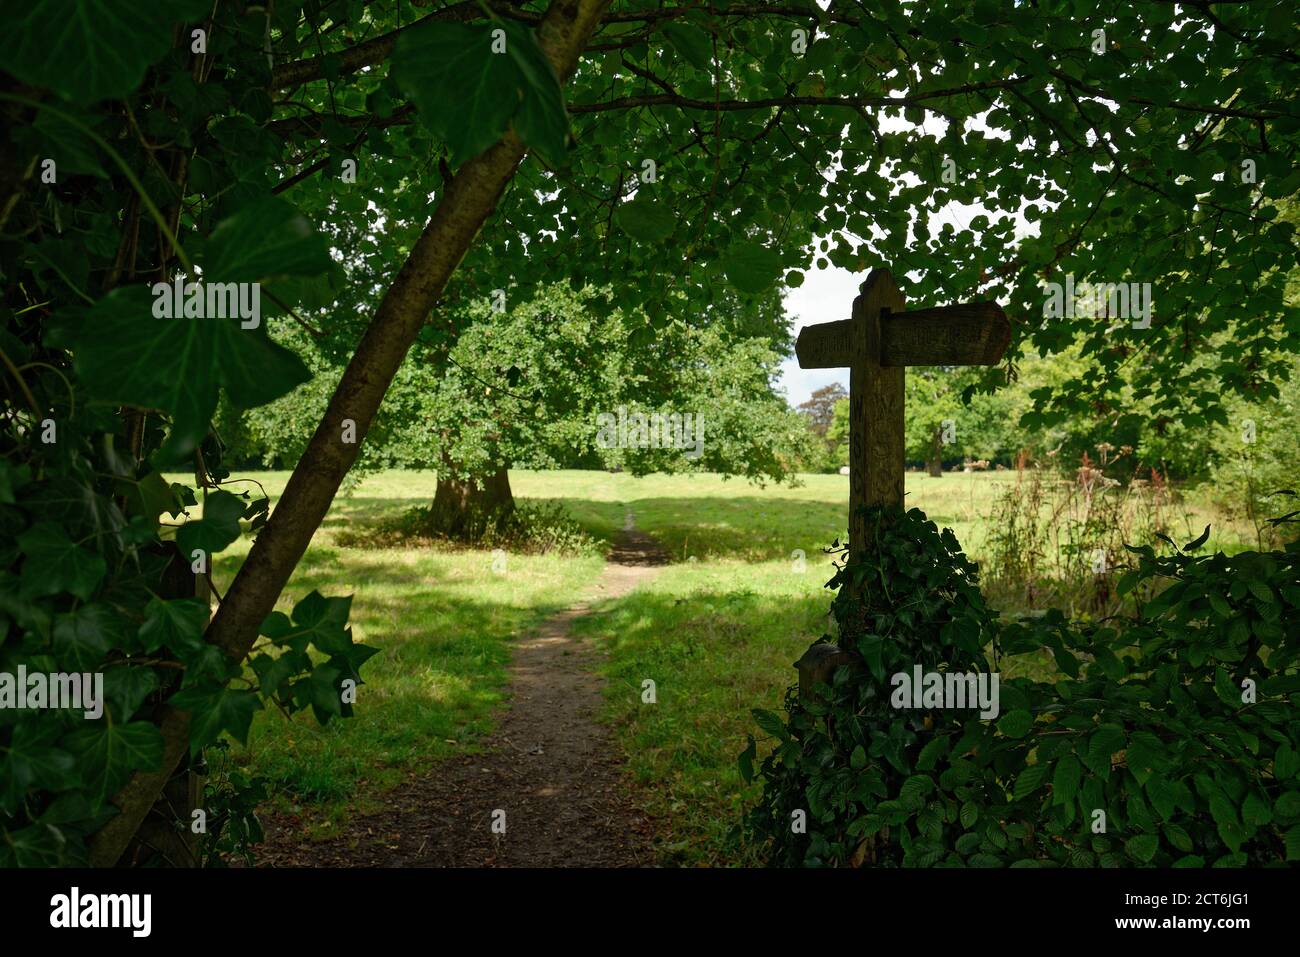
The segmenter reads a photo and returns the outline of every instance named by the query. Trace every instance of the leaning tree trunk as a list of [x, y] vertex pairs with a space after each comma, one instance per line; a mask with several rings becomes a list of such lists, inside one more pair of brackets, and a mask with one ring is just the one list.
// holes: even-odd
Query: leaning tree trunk
[[943, 473], [942, 466], [942, 456], [941, 433], [938, 427], [933, 431], [931, 450], [931, 454], [928, 460], [927, 465], [928, 474], [932, 477], [942, 477]]
[[515, 508], [507, 467], [500, 464], [493, 473], [487, 476], [464, 479], [452, 477], [447, 469], [439, 475], [431, 512], [432, 523], [435, 530], [450, 537], [462, 537], [469, 531], [475, 518], [491, 514], [509, 513]]
[[[342, 481], [359, 452], [359, 444], [338, 442], [345, 419], [356, 425], [358, 440], [363, 439], [384, 395], [449, 280], [508, 185], [526, 152], [522, 142], [510, 128], [496, 144], [462, 166], [440, 195], [427, 226], [382, 299], [313, 436], [293, 472], [271, 516], [254, 543], [206, 631], [207, 642], [223, 650], [233, 662], [242, 663], [259, 637], [259, 630], [325, 516]], [[164, 755], [157, 771], [137, 771], [112, 801], [121, 810], [92, 838], [90, 864], [101, 867], [114, 866], [188, 749], [189, 713], [169, 708], [163, 719]], [[563, 81], [573, 74], [579, 59], [610, 0], [552, 0], [537, 30], [539, 45]]]

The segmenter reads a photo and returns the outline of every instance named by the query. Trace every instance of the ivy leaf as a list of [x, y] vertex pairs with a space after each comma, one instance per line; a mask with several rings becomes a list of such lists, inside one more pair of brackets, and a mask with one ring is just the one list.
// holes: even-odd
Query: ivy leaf
[[158, 686], [157, 674], [150, 667], [135, 667], [123, 666], [107, 669], [104, 678], [104, 690], [105, 696], [113, 707], [113, 717], [119, 722], [124, 722], [134, 715], [144, 701]]
[[513, 125], [521, 139], [552, 166], [564, 165], [569, 138], [569, 121], [560, 83], [549, 61], [537, 43], [532, 29], [521, 23], [505, 20], [504, 25], [507, 35], [507, 49], [522, 79], [522, 100]]
[[328, 243], [290, 203], [277, 197], [269, 197], [239, 210], [219, 223], [208, 238], [203, 261], [204, 280], [211, 282], [266, 282], [276, 277], [291, 276], [317, 276], [330, 270], [332, 265]]
[[64, 740], [78, 757], [78, 766], [85, 782], [85, 793], [95, 806], [101, 806], [124, 784], [133, 770], [156, 770], [162, 761], [163, 739], [159, 728], [146, 720], [122, 724], [97, 722], [86, 728], [73, 732]]
[[322, 724], [327, 724], [331, 717], [343, 715], [343, 706], [339, 690], [339, 686], [343, 676], [341, 669], [325, 664], [316, 667], [310, 675], [294, 683], [291, 689], [294, 700], [298, 707], [306, 707], [310, 705], [317, 720]]
[[0, 67], [29, 84], [50, 89], [81, 103], [124, 97], [139, 85], [147, 68], [163, 56], [172, 45], [174, 22], [203, 17], [210, 8], [203, 0], [156, 0], [144, 5], [135, 0], [30, 0], [6, 12], [4, 31], [0, 31]]
[[350, 613], [352, 597], [324, 597], [317, 591], [312, 591], [295, 605], [292, 613], [293, 628], [286, 632], [281, 624], [278, 628], [270, 617], [262, 629], [275, 643], [287, 643], [300, 651], [304, 646], [304, 642], [289, 639], [305, 639], [325, 654], [347, 656], [353, 647], [347, 624]]
[[[58, 173], [88, 174], [103, 179], [109, 178], [99, 158], [97, 147], [81, 128], [63, 117], [46, 111], [40, 111], [30, 129], [38, 136], [33, 137], [40, 151], [38, 155], [51, 157], [56, 161]], [[93, 126], [93, 121], [78, 117], [80, 123], [87, 126]]]
[[243, 409], [269, 403], [311, 377], [298, 356], [269, 339], [263, 326], [243, 329], [238, 318], [155, 318], [150, 290], [142, 285], [115, 289], [86, 313], [74, 337], [75, 366], [88, 393], [101, 402], [158, 409], [172, 415], [171, 432], [159, 456], [162, 461], [176, 461], [192, 452], [206, 435], [221, 387], [236, 407]]
[[240, 521], [245, 509], [243, 501], [233, 494], [222, 490], [216, 490], [208, 495], [204, 502], [202, 517], [196, 521], [188, 521], [177, 530], [176, 537], [177, 546], [185, 558], [189, 559], [197, 548], [209, 556], [224, 550], [240, 536]]
[[175, 517], [182, 509], [180, 501], [173, 487], [158, 472], [152, 472], [137, 480], [124, 479], [118, 483], [118, 490], [125, 500], [127, 514], [142, 516], [154, 531], [158, 526], [158, 516], [164, 512]]
[[38, 597], [66, 591], [84, 600], [89, 598], [108, 570], [103, 557], [75, 543], [66, 535], [61, 527], [51, 522], [39, 522], [17, 537], [19, 549], [26, 557], [23, 565], [20, 591], [24, 598]]
[[775, 284], [782, 272], [781, 255], [775, 251], [754, 242], [740, 242], [730, 246], [723, 258], [723, 269], [732, 286], [742, 293], [753, 295], [762, 293]]
[[58, 827], [41, 822], [24, 828], [7, 832], [4, 841], [0, 843], [0, 867], [11, 868], [50, 868], [68, 865], [65, 859], [67, 840]]
[[59, 790], [67, 787], [72, 783], [75, 764], [74, 757], [55, 745], [61, 733], [59, 727], [49, 722], [26, 721], [15, 727], [9, 745], [0, 751], [0, 810], [9, 815], [16, 813], [29, 790], [36, 788]]
[[93, 604], [80, 607], [70, 613], [58, 615], [53, 630], [53, 645], [61, 665], [76, 671], [90, 671], [102, 662], [120, 631], [116, 614], [111, 608], [102, 604]]
[[420, 119], [447, 145], [453, 168], [484, 151], [501, 137], [521, 102], [520, 79], [517, 65], [508, 53], [511, 34], [506, 34], [506, 51], [493, 52], [493, 25], [432, 22], [400, 34], [392, 58], [392, 74], [400, 89], [415, 103]]
[[283, 686], [288, 680], [311, 670], [313, 664], [307, 652], [288, 649], [275, 658], [265, 653], [252, 658], [249, 663], [258, 677], [260, 693], [264, 696], [273, 697], [279, 696]]
[[152, 653], [164, 646], [179, 654], [198, 649], [203, 640], [203, 632], [209, 619], [209, 607], [198, 598], [166, 600], [153, 598], [146, 607], [145, 620], [140, 629], [139, 636], [146, 652]]
[[181, 709], [191, 712], [190, 733], [191, 752], [196, 753], [217, 740], [222, 732], [228, 732], [241, 742], [245, 743], [254, 712], [261, 709], [262, 705], [254, 691], [243, 689], [230, 689], [217, 685], [206, 684], [183, 689], [172, 696], [171, 703]]

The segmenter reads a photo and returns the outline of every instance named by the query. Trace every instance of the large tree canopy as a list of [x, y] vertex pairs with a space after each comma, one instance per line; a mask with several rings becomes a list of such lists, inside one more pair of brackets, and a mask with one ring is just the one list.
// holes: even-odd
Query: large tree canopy
[[[1300, 318], [1282, 296], [1296, 244], [1278, 205], [1298, 190], [1295, 13], [1289, 3], [936, 2], [663, 4], [646, 0], [553, 0], [538, 3], [164, 0], [148, 4], [32, 0], [1, 31], [0, 264], [5, 280], [5, 447], [0, 486], [6, 532], [4, 613], [36, 655], [53, 640], [81, 664], [131, 654], [152, 586], [135, 559], [156, 542], [159, 510], [179, 506], [155, 472], [209, 450], [208, 425], [222, 395], [237, 407], [263, 406], [303, 382], [309, 369], [275, 334], [292, 322], [317, 329], [347, 366], [280, 502], [264, 528], [198, 644], [199, 619], [150, 611], [148, 646], [167, 637], [202, 681], [166, 706], [135, 683], [120, 694], [121, 723], [63, 744], [92, 758], [93, 780], [75, 782], [68, 764], [36, 766], [13, 746], [14, 780], [86, 799], [51, 823], [15, 792], [0, 803], [40, 857], [58, 825], [62, 839], [95, 831], [114, 792], [121, 811], [95, 837], [92, 862], [114, 862], [190, 741], [246, 726], [250, 704], [205, 653], [243, 662], [261, 631], [286, 642], [310, 633], [346, 659], [294, 693], [315, 708], [355, 661], [338, 633], [347, 607], [306, 602], [292, 622], [267, 617], [318, 526], [413, 343], [445, 356], [495, 289], [525, 303], [547, 282], [611, 289], [610, 305], [651, 317], [627, 345], [653, 350], [662, 325], [725, 322], [727, 297], [765, 296], [816, 268], [891, 264], [917, 302], [996, 297], [1008, 305], [1020, 348], [1079, 349], [1088, 372], [1036, 397], [1040, 417], [1080, 410], [1118, 422], [1137, 413], [1126, 394], [1187, 425], [1221, 417], [1223, 395], [1270, 395], [1300, 337]], [[260, 315], [190, 320], [156, 315], [160, 287], [186, 273], [210, 283], [260, 283]], [[1135, 283], [1152, 291], [1150, 324], [1072, 311], [1046, 318], [1043, 283]], [[240, 518], [223, 492], [211, 491], [206, 518], [185, 536], [219, 551]], [[63, 426], [58, 443], [37, 442], [47, 419]], [[1225, 361], [1197, 362], [1212, 342]]]
[[[759, 299], [731, 303], [727, 315], [698, 326], [690, 313], [657, 329], [652, 347], [636, 349], [629, 344], [650, 322], [644, 314], [608, 309], [608, 293], [587, 288], [579, 292], [562, 284], [540, 287], [531, 300], [499, 311], [486, 299], [468, 306], [465, 330], [450, 350], [416, 347], [393, 382], [353, 472], [385, 467], [437, 468], [458, 479], [479, 480], [503, 465], [525, 468], [624, 468], [636, 474], [692, 469], [780, 480], [807, 443], [802, 425], [772, 386], [789, 336], [779, 301]], [[336, 335], [317, 340], [304, 330], [292, 328], [281, 338], [307, 359], [314, 379], [273, 403], [243, 412], [223, 406], [218, 427], [227, 460], [284, 468], [298, 460], [341, 372], [329, 359]], [[686, 457], [680, 448], [601, 443], [600, 415], [617, 416], [620, 407], [626, 414], [689, 415], [701, 428], [699, 453]]]

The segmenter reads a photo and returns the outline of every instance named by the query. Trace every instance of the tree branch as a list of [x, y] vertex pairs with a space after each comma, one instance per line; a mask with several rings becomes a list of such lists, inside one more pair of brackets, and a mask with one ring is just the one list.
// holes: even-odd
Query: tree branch
[[1008, 89], [1027, 81], [1029, 77], [1012, 77], [1004, 80], [990, 81], [958, 87], [900, 96], [874, 96], [870, 97], [789, 95], [748, 100], [707, 100], [665, 93], [627, 96], [597, 103], [568, 105], [569, 113], [580, 114], [658, 105], [671, 105], [687, 109], [713, 111], [740, 111], [804, 105], [811, 106], [837, 106], [855, 109], [867, 107], [896, 107], [919, 106], [931, 100], [940, 99], [993, 89]]
[[[469, 22], [485, 18], [484, 5], [474, 0], [451, 5], [404, 26], [336, 53], [338, 74], [346, 74], [381, 63], [389, 57], [398, 36], [404, 32], [430, 21]], [[733, 6], [725, 10], [715, 11], [713, 15], [720, 18], [751, 18], [757, 16], [793, 18], [805, 21], [810, 19], [856, 25], [860, 18], [824, 12], [812, 6], [751, 4]], [[659, 24], [679, 18], [692, 11], [693, 7], [682, 5], [658, 10], [615, 12], [602, 19], [602, 25], [618, 23], [643, 23], [647, 25], [644, 31], [633, 36], [621, 37], [619, 43], [592, 45], [590, 49], [619, 49], [645, 40]], [[295, 61], [274, 68], [271, 89], [281, 89], [323, 78], [323, 56]], [[541, 21], [541, 15], [503, 3], [491, 5], [495, 14], [514, 20], [535, 24]]]

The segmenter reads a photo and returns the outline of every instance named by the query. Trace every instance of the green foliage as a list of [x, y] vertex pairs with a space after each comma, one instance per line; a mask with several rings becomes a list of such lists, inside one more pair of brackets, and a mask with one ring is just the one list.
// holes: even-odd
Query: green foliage
[[202, 806], [206, 813], [206, 830], [200, 838], [199, 862], [204, 867], [225, 867], [233, 858], [239, 858], [246, 867], [254, 864], [253, 847], [262, 841], [264, 834], [256, 812], [260, 803], [267, 798], [266, 781], [233, 765], [229, 755], [230, 745], [225, 739], [212, 744], [205, 753], [205, 776]]
[[[332, 656], [320, 665], [304, 657], [278, 656], [272, 680], [242, 688], [226, 687], [240, 668], [202, 638], [209, 611], [203, 599], [177, 596], [177, 575], [195, 587], [189, 573], [191, 547], [214, 556], [241, 535], [241, 520], [262, 514], [264, 504], [218, 489], [208, 492], [204, 517], [170, 528], [159, 523], [160, 502], [184, 515], [183, 499], [145, 461], [121, 453], [115, 417], [104, 417], [90, 405], [59, 407], [62, 382], [52, 374], [34, 382], [33, 395], [57, 411], [57, 442], [27, 442], [41, 427], [26, 415], [12, 417], [0, 466], [0, 519], [8, 545], [0, 578], [0, 673], [70, 673], [103, 676], [104, 715], [90, 721], [78, 711], [0, 708], [0, 862], [8, 866], [85, 863], [85, 840], [113, 813], [109, 803], [133, 771], [157, 769], [164, 743], [158, 725], [165, 705], [191, 710], [190, 743], [195, 756], [225, 733], [243, 738], [254, 710], [273, 699], [291, 710], [312, 703], [323, 719], [339, 712], [337, 688], [373, 651], [353, 643], [345, 628], [346, 601], [310, 639]], [[313, 593], [299, 607], [328, 602]], [[185, 557], [164, 537], [173, 531]], [[238, 781], [215, 783], [229, 791]], [[291, 678], [290, 693], [277, 695]]]
[[[280, 654], [270, 683], [243, 680], [242, 666], [203, 638], [209, 615], [205, 578], [213, 558], [265, 522], [268, 500], [221, 487], [229, 475], [210, 427], [219, 398], [245, 410], [283, 396], [309, 377], [299, 357], [271, 339], [261, 321], [300, 299], [302, 280], [324, 281], [334, 270], [326, 241], [293, 206], [257, 188], [238, 190], [240, 202], [191, 207], [188, 240], [205, 283], [257, 282], [268, 301], [259, 322], [241, 327], [240, 317], [160, 316], [158, 290], [139, 283], [112, 287], [122, 204], [155, 212], [166, 193], [139, 153], [126, 160], [86, 125], [104, 123], [59, 106], [33, 131], [53, 134], [55, 155], [80, 135], [77, 159], [61, 173], [64, 192], [23, 215], [46, 217], [57, 234], [66, 202], [77, 227], [36, 251], [7, 246], [2, 268], [26, 301], [6, 299], [0, 343], [7, 383], [0, 441], [0, 673], [75, 673], [104, 681], [105, 713], [92, 719], [75, 710], [0, 709], [0, 865], [85, 864], [89, 837], [116, 812], [111, 803], [133, 772], [157, 770], [164, 752], [162, 719], [171, 707], [190, 712], [188, 745], [194, 762], [223, 736], [245, 737], [254, 711], [271, 701], [290, 711], [310, 705], [322, 720], [343, 712], [338, 691], [371, 652], [351, 641], [344, 614], [332, 617], [327, 660]], [[165, 34], [156, 55], [131, 42], [92, 48], [55, 88], [84, 100], [86, 83], [119, 95], [165, 48], [172, 26], [155, 18], [148, 29]], [[172, 254], [188, 270], [191, 260], [161, 237], [141, 254], [160, 257], [150, 271], [165, 286], [190, 279], [171, 269]], [[211, 782], [246, 813], [259, 791], [234, 776]], [[97, 9], [93, 44], [114, 36], [116, 8]], [[192, 462], [195, 487], [165, 482], [159, 469]], [[141, 171], [115, 183], [98, 164], [98, 154], [111, 152], [114, 163]], [[223, 157], [232, 190], [249, 155]], [[223, 161], [209, 151], [200, 166], [210, 178]], [[197, 132], [207, 116], [182, 113]], [[23, 52], [5, 65], [21, 72]], [[202, 497], [203, 517], [189, 513]]]
[[[542, 389], [591, 349], [538, 347], [525, 365], [487, 349], [489, 368], [459, 361], [458, 341], [484, 345], [493, 324], [472, 313], [497, 288], [526, 303], [552, 285], [607, 291], [625, 323], [604, 412], [625, 396], [648, 410], [697, 401], [715, 427], [700, 467], [779, 476], [798, 450], [797, 427], [772, 402], [771, 373], [787, 342], [776, 332], [780, 284], [798, 285], [807, 269], [887, 263], [909, 275], [909, 296], [928, 303], [995, 295], [1019, 318], [1042, 315], [1041, 277], [1149, 281], [1158, 293], [1152, 328], [1138, 331], [1095, 317], [1020, 323], [1012, 355], [1078, 350], [1083, 371], [1032, 395], [1026, 428], [1053, 427], [1080, 411], [1124, 431], [1150, 415], [1194, 429], [1225, 420], [1224, 398], [1274, 399], [1300, 339], [1300, 312], [1285, 294], [1294, 255], [1296, 81], [1294, 17], [1281, 1], [1214, 7], [1105, 3], [1095, 9], [946, 2], [871, 10], [780, 6], [758, 12], [634, 0], [601, 27], [562, 92], [528, 25], [467, 5], [452, 24], [407, 4], [32, 0], [8, 20], [0, 41], [3, 182], [0, 222], [3, 406], [0, 410], [0, 664], [116, 671], [109, 718], [76, 727], [66, 715], [0, 715], [2, 863], [76, 861], [105, 813], [103, 797], [158, 753], [151, 728], [174, 692], [196, 709], [196, 742], [244, 729], [258, 701], [334, 714], [331, 692], [357, 670], [336, 605], [268, 635], [270, 689], [228, 688], [241, 666], [202, 641], [189, 555], [177, 556], [160, 514], [179, 520], [200, 495], [162, 481], [159, 469], [190, 462], [209, 513], [178, 541], [208, 551], [266, 520], [266, 499], [249, 499], [235, 518], [216, 410], [289, 409], [302, 416], [274, 436], [310, 434], [342, 362], [383, 348], [360, 335], [433, 214], [457, 216], [453, 169], [510, 127], [531, 148], [446, 287], [414, 353], [430, 370], [412, 373], [392, 431], [425, 435], [413, 458], [436, 452], [428, 420], [454, 423], [458, 465], [550, 458], [593, 406], [544, 403], [537, 428], [499, 394]], [[264, 323], [245, 330], [233, 319], [156, 318], [146, 288], [201, 276], [204, 283], [264, 282]], [[603, 462], [635, 470], [685, 465], [655, 449]], [[300, 626], [330, 646], [306, 676]], [[485, 380], [492, 391], [462, 424], [451, 410]], [[949, 209], [978, 202], [988, 211], [963, 225], [945, 221]], [[814, 25], [814, 43], [795, 54], [789, 31]], [[401, 274], [405, 289], [426, 281], [417, 262]], [[1090, 49], [1094, 25], [1111, 39], [1103, 53]], [[1020, 237], [1012, 219], [1022, 210], [1034, 228]], [[399, 30], [390, 58], [374, 40]], [[262, 452], [295, 459], [289, 441]], [[339, 177], [345, 160], [357, 162], [357, 180]]]
[[[775, 741], [757, 771], [765, 793], [748, 820], [753, 834], [767, 841], [772, 862], [789, 865], [1010, 866], [1268, 866], [1294, 860], [1300, 816], [1300, 724], [1296, 720], [1300, 613], [1300, 542], [1280, 552], [1196, 556], [1204, 538], [1160, 557], [1148, 546], [1133, 549], [1140, 562], [1120, 583], [1123, 592], [1157, 580], [1169, 584], [1130, 616], [1086, 624], [1072, 623], [1056, 610], [1041, 618], [999, 624], [982, 603], [975, 576], [949, 531], [942, 533], [920, 513], [876, 510], [869, 514], [872, 548], [861, 565], [841, 565], [833, 581], [839, 647], [853, 651], [859, 666], [838, 668], [833, 681], [805, 700], [789, 691], [786, 718], [756, 712], [757, 724]], [[1000, 682], [1000, 717], [988, 721], [953, 710], [895, 710], [889, 701], [888, 678], [919, 664], [927, 671], [986, 672], [999, 668], [1020, 656], [1050, 650], [1060, 673], [1050, 682], [1024, 677]], [[806, 834], [791, 828], [795, 811], [807, 814]], [[757, 753], [753, 739], [740, 764], [752, 770]]]
[[813, 391], [808, 400], [798, 406], [798, 412], [803, 415], [812, 437], [810, 447], [801, 464], [805, 472], [835, 472], [847, 459], [847, 448], [843, 449], [842, 455], [838, 448], [844, 441], [844, 435], [829, 433], [833, 424], [840, 430], [847, 430], [847, 404], [841, 409], [841, 400], [847, 399], [847, 390], [838, 381]]
[[447, 143], [452, 166], [457, 166], [494, 144], [511, 121], [522, 140], [553, 165], [562, 165], [568, 137], [568, 121], [558, 80], [528, 27], [506, 19], [487, 24], [428, 23], [401, 35], [395, 47], [392, 70], [397, 83], [419, 108], [422, 120]]
[[[568, 513], [559, 502], [541, 503], [524, 500], [507, 509], [486, 507], [480, 504], [470, 505], [462, 517], [463, 524], [454, 540], [457, 545], [472, 545], [482, 548], [503, 549], [512, 553], [578, 555], [596, 553], [596, 542]], [[383, 528], [378, 538], [386, 544], [393, 540], [421, 538], [446, 539], [445, 533], [440, 530], [430, 508], [426, 506], [412, 509]]]
[[130, 0], [35, 0], [24, 5], [20, 14], [12, 18], [0, 38], [0, 61], [6, 70], [33, 86], [50, 88], [77, 102], [89, 102], [126, 95], [139, 85], [147, 68], [169, 50], [176, 22], [203, 16], [207, 11], [206, 0], [158, 0], [146, 8]]
[[1300, 363], [1290, 379], [1282, 385], [1277, 400], [1261, 403], [1233, 402], [1229, 404], [1228, 424], [1212, 429], [1207, 442], [1212, 448], [1209, 488], [1213, 489], [1216, 503], [1233, 515], [1243, 514], [1255, 525], [1261, 546], [1280, 543], [1281, 527], [1269, 524], [1268, 518], [1293, 507], [1280, 492], [1300, 490], [1300, 430], [1295, 426], [1300, 419]]
[[[995, 373], [993, 383], [975, 368], [910, 367], [906, 375], [906, 450], [909, 463], [925, 464], [931, 459], [945, 423], [952, 423], [951, 442], [939, 442], [938, 455], [949, 467], [966, 459], [987, 460], [1010, 468], [1024, 451], [1032, 461], [1080, 464], [1084, 454], [1095, 456], [1097, 447], [1129, 448], [1111, 470], [1121, 477], [1147, 476], [1154, 467], [1163, 477], [1187, 483], [1209, 482], [1219, 505], [1235, 514], [1246, 511], [1261, 522], [1271, 506], [1266, 494], [1294, 484], [1292, 477], [1300, 474], [1300, 432], [1291, 427], [1300, 397], [1300, 376], [1293, 357], [1278, 366], [1288, 375], [1274, 389], [1222, 400], [1222, 419], [1207, 427], [1205, 421], [1162, 413], [1152, 398], [1138, 399], [1132, 389], [1122, 389], [1123, 406], [1139, 414], [1119, 418], [1106, 409], [1048, 421], [1042, 405], [1055, 390], [1076, 391], [1085, 387], [1089, 367], [1077, 346], [1049, 355], [1025, 354], [1015, 364], [1010, 378]], [[837, 404], [827, 438], [836, 444], [837, 465], [847, 462], [848, 400]], [[1198, 377], [1220, 368], [1222, 361], [1215, 353], [1197, 359]], [[1242, 439], [1249, 422], [1251, 441]], [[1231, 362], [1230, 345], [1222, 353]]]
[[[518, 468], [592, 466], [621, 467], [633, 472], [704, 470], [779, 480], [787, 475], [805, 440], [798, 422], [773, 387], [787, 334], [779, 303], [748, 304], [729, 299], [715, 315], [693, 323], [684, 319], [653, 330], [644, 312], [611, 309], [608, 292], [545, 286], [499, 314], [486, 299], [467, 308], [466, 328], [450, 347], [438, 341], [419, 345], [399, 372], [362, 452], [360, 472], [394, 466], [441, 468], [463, 478], [489, 475], [499, 463]], [[336, 382], [338, 368], [301, 330], [286, 330], [281, 338], [304, 352], [317, 379], [274, 402], [241, 415], [231, 406], [223, 408], [220, 430], [236, 460], [268, 465], [297, 461]], [[704, 415], [702, 456], [688, 459], [677, 449], [603, 448], [599, 443], [598, 415], [615, 413], [620, 404], [632, 411], [663, 411]]]

